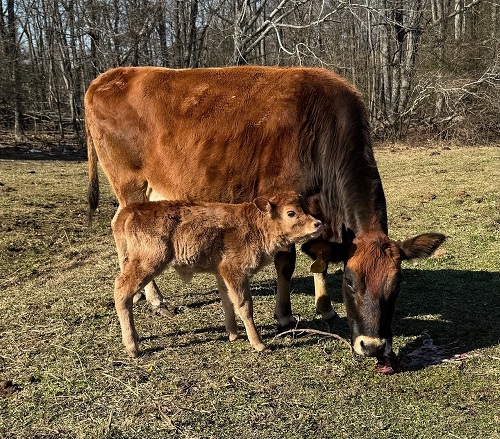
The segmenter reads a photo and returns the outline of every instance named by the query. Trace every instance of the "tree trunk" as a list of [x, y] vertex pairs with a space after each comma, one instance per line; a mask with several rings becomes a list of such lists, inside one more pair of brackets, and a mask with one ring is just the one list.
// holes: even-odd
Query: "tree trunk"
[[233, 59], [233, 65], [242, 65], [247, 64], [246, 57], [246, 52], [243, 41], [244, 41], [244, 33], [245, 25], [248, 19], [249, 9], [249, 0], [236, 0], [235, 3], [235, 8], [234, 15], [235, 19], [234, 26], [234, 33], [233, 38], [234, 42]]
[[159, 7], [158, 14], [157, 29], [159, 38], [160, 52], [160, 59], [159, 63], [161, 66], [168, 67], [169, 65], [169, 60], [167, 42], [167, 28], [165, 15], [165, 11], [162, 1]]
[[16, 143], [24, 140], [25, 135], [24, 134], [23, 117], [21, 91], [22, 89], [19, 58], [19, 48], [17, 42], [16, 20], [14, 6], [14, 0], [7, 0], [7, 18], [8, 22], [6, 48], [6, 52], [9, 65], [11, 85], [10, 90], [12, 98], [14, 114], [14, 130]]

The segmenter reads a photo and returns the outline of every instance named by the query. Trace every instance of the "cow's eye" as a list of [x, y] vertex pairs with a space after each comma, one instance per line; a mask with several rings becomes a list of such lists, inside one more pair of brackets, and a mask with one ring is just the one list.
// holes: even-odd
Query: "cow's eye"
[[356, 291], [353, 285], [352, 280], [347, 277], [345, 277], [345, 284], [346, 286], [348, 291], [352, 293], [355, 293]]
[[292, 218], [296, 216], [296, 212], [292, 211], [288, 211], [287, 213], [288, 217]]

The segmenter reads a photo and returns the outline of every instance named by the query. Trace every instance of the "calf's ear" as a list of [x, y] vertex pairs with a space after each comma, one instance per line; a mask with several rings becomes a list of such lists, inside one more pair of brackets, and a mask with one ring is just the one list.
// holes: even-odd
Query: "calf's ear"
[[271, 204], [269, 200], [263, 197], [259, 197], [255, 199], [254, 199], [253, 203], [256, 205], [259, 210], [265, 213], [270, 213], [272, 209], [272, 208]]
[[432, 255], [437, 248], [445, 241], [446, 237], [445, 235], [434, 233], [427, 234], [422, 234], [404, 241], [397, 241], [396, 244], [400, 251], [401, 259], [406, 260], [418, 258], [426, 258]]

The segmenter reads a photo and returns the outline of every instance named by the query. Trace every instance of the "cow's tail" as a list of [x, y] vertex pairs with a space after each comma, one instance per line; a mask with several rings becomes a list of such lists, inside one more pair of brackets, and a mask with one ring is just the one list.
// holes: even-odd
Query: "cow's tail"
[[98, 160], [97, 155], [91, 133], [87, 125], [86, 131], [87, 141], [89, 183], [87, 195], [88, 205], [87, 218], [89, 227], [91, 224], [93, 215], [98, 206], [99, 200], [99, 190], [98, 167]]

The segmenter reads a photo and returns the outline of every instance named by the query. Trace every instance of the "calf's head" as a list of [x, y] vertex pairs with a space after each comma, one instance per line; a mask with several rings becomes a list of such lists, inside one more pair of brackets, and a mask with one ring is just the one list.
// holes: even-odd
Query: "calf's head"
[[279, 231], [280, 235], [286, 239], [289, 244], [303, 242], [316, 238], [323, 232], [323, 227], [322, 222], [310, 215], [305, 213], [303, 201], [301, 196], [294, 192], [282, 192], [268, 199], [261, 197], [255, 199], [254, 204], [263, 212], [269, 216]]
[[429, 257], [444, 240], [446, 236], [439, 234], [423, 234], [404, 241], [393, 241], [385, 235], [367, 233], [356, 236], [346, 247], [346, 255], [342, 292], [351, 334], [351, 340], [354, 351], [359, 355], [380, 357], [389, 354], [392, 349], [392, 332], [391, 325], [401, 281], [401, 262], [408, 259]]

